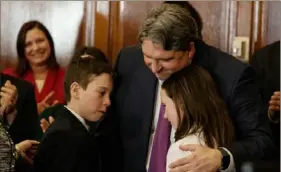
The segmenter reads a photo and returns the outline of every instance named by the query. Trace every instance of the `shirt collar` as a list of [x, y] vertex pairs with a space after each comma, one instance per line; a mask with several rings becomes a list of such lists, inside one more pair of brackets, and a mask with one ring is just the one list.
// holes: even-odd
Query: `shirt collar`
[[78, 114], [68, 107], [66, 105], [65, 108], [69, 110], [83, 125], [89, 132], [90, 128], [88, 124], [86, 124], [85, 120]]

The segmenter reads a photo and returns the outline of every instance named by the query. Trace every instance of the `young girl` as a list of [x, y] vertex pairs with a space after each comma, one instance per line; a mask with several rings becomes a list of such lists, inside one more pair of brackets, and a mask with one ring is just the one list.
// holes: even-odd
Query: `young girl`
[[194, 65], [192, 65], [174, 74], [169, 78], [163, 82], [161, 93], [161, 99], [166, 109], [164, 117], [168, 119], [175, 130], [175, 142], [171, 144], [167, 156], [166, 170], [169, 171], [169, 164], [192, 153], [193, 152], [185, 152], [179, 149], [179, 145], [190, 144], [199, 144], [214, 148], [224, 146], [228, 144], [233, 140], [234, 134], [234, 128], [229, 114], [228, 113], [226, 105], [222, 99], [212, 78], [208, 72], [204, 69]]

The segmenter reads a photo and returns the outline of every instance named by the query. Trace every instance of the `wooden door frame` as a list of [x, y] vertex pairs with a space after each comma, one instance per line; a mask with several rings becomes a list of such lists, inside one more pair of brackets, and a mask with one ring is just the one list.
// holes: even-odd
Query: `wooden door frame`
[[[231, 54], [233, 42], [235, 36], [246, 36], [250, 38], [250, 56], [256, 50], [266, 45], [267, 41], [268, 2], [264, 1], [241, 2], [239, 1], [222, 1], [222, 10], [221, 15], [225, 16], [225, 20], [220, 23], [223, 31], [221, 36], [220, 45], [219, 44], [220, 49]], [[87, 23], [91, 23], [92, 27], [88, 26], [87, 37], [91, 38], [93, 41], [89, 40], [88, 44], [101, 49], [107, 56], [110, 63], [114, 62], [118, 53], [123, 46], [124, 28], [123, 30], [124, 18], [122, 11], [123, 11], [125, 1], [95, 1], [91, 0], [91, 5], [88, 5], [87, 14], [93, 16], [92, 18], [87, 18]], [[91, 12], [88, 11], [90, 7]]]

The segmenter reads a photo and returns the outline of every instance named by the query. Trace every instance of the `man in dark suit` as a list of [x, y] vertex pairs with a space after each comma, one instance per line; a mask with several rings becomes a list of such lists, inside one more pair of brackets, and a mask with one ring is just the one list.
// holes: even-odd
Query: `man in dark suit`
[[[119, 124], [119, 129], [124, 161], [123, 164], [125, 172], [142, 172], [149, 171], [150, 157], [154, 137], [158, 134], [156, 131], [160, 103], [159, 98], [159, 85], [172, 74], [186, 67], [191, 63], [201, 66], [208, 70], [218, 85], [221, 94], [227, 104], [235, 127], [236, 139], [234, 143], [223, 148], [213, 149], [198, 145], [184, 145], [181, 149], [193, 152], [192, 155], [179, 160], [171, 165], [171, 171], [176, 172], [185, 171], [203, 171], [205, 172], [221, 170], [233, 170], [234, 163], [238, 171], [239, 169], [239, 164], [245, 161], [250, 161], [254, 159], [261, 159], [269, 156], [272, 152], [273, 144], [270, 135], [268, 124], [264, 117], [264, 112], [261, 105], [261, 101], [255, 81], [255, 73], [250, 66], [219, 50], [204, 43], [198, 34], [198, 29], [194, 20], [186, 10], [178, 6], [165, 4], [154, 9], [149, 13], [143, 24], [139, 34], [139, 40], [141, 44], [121, 50], [116, 62], [116, 69], [117, 75], [114, 93], [112, 99], [112, 113], [108, 114], [107, 118], [113, 120], [115, 115]], [[165, 157], [156, 157], [161, 158], [165, 161]]]
[[91, 125], [92, 123], [97, 121], [102, 117], [110, 103], [110, 95], [112, 88], [112, 77], [113, 69], [106, 63], [95, 60], [93, 56], [83, 54], [83, 55], [76, 54], [79, 56], [74, 56], [75, 60], [72, 61], [67, 70], [65, 78], [65, 84], [64, 88], [66, 97], [67, 105], [58, 109], [56, 113], [58, 118], [51, 124], [44, 134], [36, 154], [34, 161], [34, 165], [35, 171], [42, 172], [53, 172], [57, 171], [66, 172], [100, 172], [105, 170], [102, 168], [103, 160], [100, 155], [99, 142], [99, 136]]
[[35, 139], [36, 133], [36, 128], [38, 128], [38, 121], [37, 108], [34, 94], [33, 87], [30, 83], [1, 73], [0, 80], [0, 86], [2, 86], [8, 81], [17, 88], [18, 96], [16, 104], [16, 116], [14, 120], [10, 125], [8, 129], [9, 133], [13, 139], [14, 143], [18, 143], [25, 140], [30, 139]]
[[280, 41], [275, 41], [277, 42], [272, 43], [257, 51], [253, 56], [251, 62], [252, 67], [254, 68], [257, 73], [258, 82], [260, 87], [260, 94], [261, 92], [264, 108], [268, 111], [267, 115], [270, 122], [270, 127], [272, 131], [273, 138], [274, 144], [275, 142], [276, 151], [274, 151], [274, 164], [270, 164], [264, 165], [263, 170], [269, 169], [269, 165], [274, 171], [280, 171]]

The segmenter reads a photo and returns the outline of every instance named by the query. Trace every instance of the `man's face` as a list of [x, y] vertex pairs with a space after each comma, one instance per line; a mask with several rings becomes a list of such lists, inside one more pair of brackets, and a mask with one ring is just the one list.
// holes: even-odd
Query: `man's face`
[[144, 61], [147, 66], [148, 66], [158, 79], [163, 80], [167, 79], [169, 77], [174, 73], [182, 69], [188, 65], [190, 63], [195, 51], [193, 44], [191, 44], [191, 46], [190, 50], [184, 51], [172, 51], [174, 50], [168, 51], [164, 50], [160, 45], [154, 44], [153, 43], [150, 39], [145, 39], [142, 44], [142, 49], [144, 57]]

